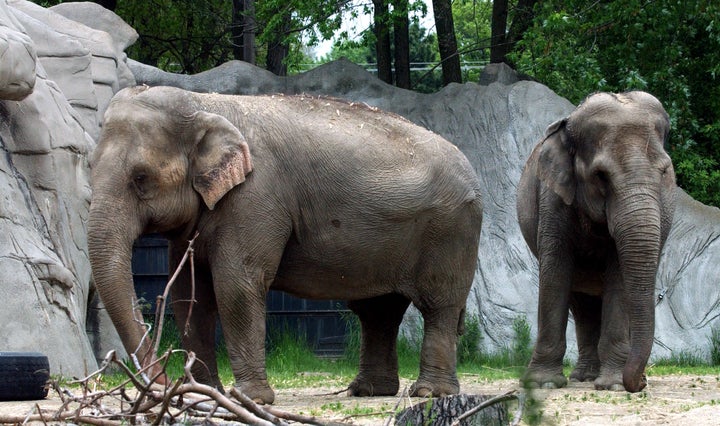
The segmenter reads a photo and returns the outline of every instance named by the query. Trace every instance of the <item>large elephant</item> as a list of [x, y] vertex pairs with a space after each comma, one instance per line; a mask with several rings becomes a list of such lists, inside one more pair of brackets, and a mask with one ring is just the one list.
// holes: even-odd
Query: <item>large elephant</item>
[[[222, 325], [237, 388], [255, 400], [271, 404], [275, 398], [265, 371], [265, 302], [268, 289], [282, 290], [304, 298], [347, 300], [361, 322], [362, 341], [359, 373], [349, 387], [349, 395], [393, 395], [398, 389], [396, 338], [403, 315], [411, 301], [423, 315], [425, 327], [419, 376], [411, 391], [418, 396], [458, 393], [455, 347], [476, 265], [483, 209], [476, 174], [464, 155], [448, 141], [402, 118], [364, 105], [304, 96], [233, 96], [194, 93], [169, 87], [135, 87], [118, 92], [105, 113], [102, 132], [92, 163], [92, 198], [88, 232], [90, 256], [96, 287], [126, 348], [148, 364], [152, 360], [133, 287], [130, 264], [133, 241], [143, 233], [162, 233], [170, 240], [171, 271], [178, 264], [192, 235], [199, 234], [194, 244], [196, 301], [182, 346], [197, 353], [207, 366], [193, 371], [199, 380], [219, 387], [214, 341], [217, 314]], [[179, 326], [187, 322], [191, 277], [186, 268], [172, 288], [173, 309]]]
[[567, 117], [550, 125], [543, 140], [536, 145], [524, 168], [518, 188], [517, 213], [524, 238], [539, 262], [538, 338], [532, 358], [523, 380], [530, 386], [561, 387], [568, 383], [561, 370], [566, 347], [565, 333], [569, 310], [574, 316], [579, 356], [570, 379], [579, 381], [594, 380], [596, 389], [639, 391], [646, 386], [644, 371], [652, 348], [654, 333], [654, 291], [660, 253], [670, 229], [675, 205], [675, 175], [671, 160], [664, 150], [670, 127], [668, 115], [654, 96], [636, 91], [622, 94], [598, 93], [590, 96]]

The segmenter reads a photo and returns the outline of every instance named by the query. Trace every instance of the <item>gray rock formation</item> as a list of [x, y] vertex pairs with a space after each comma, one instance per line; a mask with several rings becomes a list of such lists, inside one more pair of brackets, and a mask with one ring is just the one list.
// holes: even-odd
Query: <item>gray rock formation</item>
[[[122, 87], [136, 83], [125, 65], [123, 51], [127, 44], [120, 44], [104, 32], [92, 29], [27, 1], [0, 0], [0, 42], [3, 55], [0, 66], [0, 146], [4, 154], [0, 158], [0, 259], [0, 321], [3, 331], [0, 335], [0, 351], [39, 351], [48, 355], [52, 374], [81, 376], [97, 367], [95, 352], [102, 358], [106, 349], [117, 346], [112, 328], [89, 339], [86, 330], [88, 303], [92, 298], [90, 265], [87, 254], [86, 226], [90, 197], [88, 158], [99, 130], [100, 117], [113, 94]], [[101, 8], [92, 12], [95, 19], [112, 14]], [[104, 322], [102, 313], [91, 311], [92, 317]], [[96, 328], [91, 320], [89, 328]]]
[[[525, 160], [549, 123], [570, 113], [574, 106], [539, 83], [520, 80], [512, 70], [503, 65], [490, 65], [479, 80], [485, 84], [451, 84], [435, 94], [421, 94], [386, 85], [349, 61], [339, 60], [296, 76], [278, 77], [244, 62], [232, 61], [214, 69], [192, 76], [172, 74], [129, 60], [129, 65], [139, 83], [151, 85], [170, 85], [196, 91], [243, 94], [275, 93], [327, 95], [367, 104], [397, 113], [440, 134], [458, 146], [474, 165], [481, 179], [485, 208], [478, 269], [468, 304], [468, 311], [479, 315], [485, 338], [485, 350], [499, 350], [514, 340], [512, 324], [519, 316], [525, 316], [535, 334], [537, 327], [537, 263], [525, 244], [517, 224], [515, 205], [515, 190]], [[664, 252], [658, 276], [656, 342], [652, 358], [666, 357], [686, 350], [707, 357], [711, 327], [720, 328], [720, 270], [713, 263], [720, 259], [720, 210], [700, 204], [679, 189], [679, 203], [673, 229]], [[573, 325], [568, 326], [569, 354], [576, 354]], [[411, 314], [405, 320], [414, 321], [418, 316]]]

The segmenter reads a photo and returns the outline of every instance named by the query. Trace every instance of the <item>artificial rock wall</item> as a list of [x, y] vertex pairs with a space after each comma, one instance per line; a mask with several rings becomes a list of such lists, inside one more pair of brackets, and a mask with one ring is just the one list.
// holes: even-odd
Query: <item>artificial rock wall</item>
[[[96, 309], [88, 309], [93, 300], [90, 265], [87, 253], [86, 226], [91, 192], [88, 159], [99, 131], [102, 112], [114, 93], [122, 87], [136, 84], [126, 65], [123, 51], [138, 35], [114, 15], [93, 3], [73, 5], [65, 4], [56, 11], [40, 7], [28, 1], [0, 0], [0, 201], [0, 351], [41, 351], [49, 356], [52, 375], [80, 376], [97, 368], [96, 353], [101, 357], [113, 345], [113, 327], [102, 327], [108, 332], [86, 333], [86, 323], [97, 330], [105, 317]], [[87, 13], [100, 23], [102, 16], [113, 20], [113, 36], [64, 17], [62, 13], [69, 8], [76, 13]]]
[[[96, 359], [112, 348], [120, 349], [113, 330], [93, 296], [85, 230], [90, 195], [88, 161], [106, 104], [118, 89], [134, 84], [169, 85], [197, 91], [241, 94], [304, 93], [332, 96], [369, 104], [399, 114], [448, 138], [466, 154], [481, 178], [485, 209], [478, 268], [467, 310], [479, 316], [484, 336], [484, 350], [497, 350], [513, 340], [512, 322], [519, 316], [525, 316], [536, 333], [537, 264], [523, 241], [515, 218], [515, 189], [525, 160], [549, 123], [570, 113], [574, 106], [539, 83], [519, 80], [515, 72], [503, 66], [488, 66], [479, 83], [453, 84], [434, 94], [421, 94], [389, 86], [348, 61], [340, 60], [296, 76], [280, 77], [246, 63], [233, 61], [193, 76], [170, 74], [125, 58], [124, 50], [135, 41], [137, 34], [113, 14], [92, 3], [65, 3], [46, 10], [25, 0], [0, 0], [0, 145], [4, 153], [0, 158], [0, 350], [38, 350], [49, 354], [52, 372], [78, 376], [95, 367]], [[664, 251], [657, 282], [657, 319], [654, 358], [681, 351], [707, 350], [711, 326], [720, 327], [720, 271], [715, 264], [720, 257], [720, 210], [697, 203], [680, 190], [674, 227]], [[416, 312], [407, 316], [408, 323], [418, 320]], [[573, 339], [572, 323], [568, 335]]]

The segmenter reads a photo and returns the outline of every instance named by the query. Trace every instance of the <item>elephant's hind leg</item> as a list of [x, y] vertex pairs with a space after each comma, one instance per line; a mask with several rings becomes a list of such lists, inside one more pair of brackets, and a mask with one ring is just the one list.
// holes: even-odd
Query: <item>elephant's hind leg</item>
[[410, 396], [431, 397], [440, 397], [459, 393], [459, 384], [456, 374], [456, 347], [460, 323], [464, 315], [464, 306], [446, 307], [431, 310], [421, 309], [424, 320], [424, 335], [421, 353], [419, 377], [410, 390]]
[[359, 317], [361, 324], [361, 341], [360, 366], [358, 375], [348, 387], [348, 396], [367, 396], [396, 395], [399, 387], [397, 350], [396, 345], [399, 327], [409, 303], [409, 299], [397, 294], [391, 294], [373, 298], [349, 302], [350, 309]]

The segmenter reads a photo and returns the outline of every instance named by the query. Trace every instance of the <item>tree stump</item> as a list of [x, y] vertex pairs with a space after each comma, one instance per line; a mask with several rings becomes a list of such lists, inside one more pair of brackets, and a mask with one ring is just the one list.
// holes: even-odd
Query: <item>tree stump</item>
[[[459, 394], [439, 398], [435, 398], [414, 405], [398, 413], [395, 418], [395, 426], [418, 425], [449, 426], [459, 417], [470, 410], [488, 400], [497, 397], [493, 395], [481, 395]], [[460, 421], [459, 425], [463, 426], [488, 425], [508, 425], [508, 414], [506, 400], [501, 400], [482, 409], [476, 413]]]

